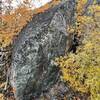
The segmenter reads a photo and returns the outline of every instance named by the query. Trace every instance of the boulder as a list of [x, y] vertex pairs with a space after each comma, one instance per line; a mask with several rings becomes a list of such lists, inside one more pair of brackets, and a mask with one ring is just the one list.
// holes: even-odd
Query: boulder
[[38, 14], [33, 16], [32, 20], [23, 28], [18, 37], [14, 42], [13, 46], [12, 57], [11, 67], [10, 82], [11, 86], [14, 88], [15, 92], [15, 96], [16, 100], [32, 100], [34, 96], [35, 97], [38, 97], [45, 91], [49, 90], [52, 86], [52, 85], [56, 84], [59, 79], [59, 67], [55, 64], [54, 59], [57, 57], [63, 56], [67, 52], [67, 48], [69, 48], [69, 46], [67, 42], [69, 41], [68, 36], [69, 38], [69, 35], [67, 31], [67, 26], [72, 24], [74, 21], [75, 4], [75, 0], [63, 0], [62, 2], [55, 6], [50, 8], [44, 12]]

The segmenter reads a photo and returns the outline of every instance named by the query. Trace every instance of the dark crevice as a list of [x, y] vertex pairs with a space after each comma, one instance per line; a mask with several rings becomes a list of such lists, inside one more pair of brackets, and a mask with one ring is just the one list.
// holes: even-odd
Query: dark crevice
[[76, 33], [73, 37], [71, 47], [70, 45], [69, 52], [76, 53], [77, 48], [79, 45], [79, 39]]

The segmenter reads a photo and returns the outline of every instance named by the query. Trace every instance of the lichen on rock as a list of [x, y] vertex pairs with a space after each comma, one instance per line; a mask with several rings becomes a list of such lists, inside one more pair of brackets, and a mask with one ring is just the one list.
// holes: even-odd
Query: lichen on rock
[[33, 97], [39, 97], [44, 91], [48, 91], [52, 86], [54, 84], [59, 80], [59, 70], [57, 66], [55, 65], [53, 60], [57, 57], [62, 56], [67, 52], [66, 49], [70, 46], [66, 43], [68, 42], [68, 37], [69, 35], [66, 29], [68, 24], [71, 24], [74, 20], [75, 0], [66, 0], [64, 1], [63, 1], [54, 7], [49, 8], [49, 9], [44, 12], [33, 16], [32, 21], [29, 22], [23, 29], [20, 33], [18, 37], [14, 42], [13, 47], [12, 60], [11, 69], [10, 82], [12, 86], [15, 90], [15, 96], [16, 100], [32, 100]]

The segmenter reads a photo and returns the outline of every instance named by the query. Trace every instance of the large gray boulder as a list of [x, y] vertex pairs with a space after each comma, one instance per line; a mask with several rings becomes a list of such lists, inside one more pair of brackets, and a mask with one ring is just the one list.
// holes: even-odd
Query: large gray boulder
[[67, 51], [69, 47], [68, 43], [69, 39], [68, 40], [69, 35], [67, 32], [67, 25], [70, 25], [74, 22], [75, 0], [65, 0], [63, 1], [54, 7], [50, 8], [46, 11], [43, 13], [38, 14], [33, 17], [31, 22], [28, 23], [20, 33], [18, 37], [14, 42], [14, 44], [12, 56], [11, 73], [10, 78], [10, 82], [12, 86], [15, 90], [15, 96], [16, 100], [32, 100], [33, 96], [38, 96], [43, 92], [49, 90], [52, 85], [56, 83], [59, 79], [59, 68], [55, 65], [54, 60], [56, 57], [63, 56]]

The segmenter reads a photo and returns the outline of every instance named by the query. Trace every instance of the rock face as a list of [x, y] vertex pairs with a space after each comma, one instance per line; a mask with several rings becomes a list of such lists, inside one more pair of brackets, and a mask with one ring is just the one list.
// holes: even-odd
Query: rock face
[[17, 39], [15, 40], [14, 45], [12, 56], [11, 73], [10, 78], [10, 82], [12, 86], [15, 90], [15, 96], [16, 100], [32, 100], [33, 96], [39, 96], [42, 92], [46, 91], [54, 84], [58, 81], [59, 77], [59, 70], [57, 66], [55, 64], [53, 60], [57, 57], [62, 56], [64, 55], [66, 51], [69, 46], [67, 44], [69, 35], [66, 30], [67, 29], [67, 25], [72, 24], [74, 20], [75, 0], [67, 0], [63, 1], [54, 7], [53, 7], [49, 9], [43, 13], [38, 14], [33, 17], [32, 21], [28, 23], [28, 24], [20, 33]]

